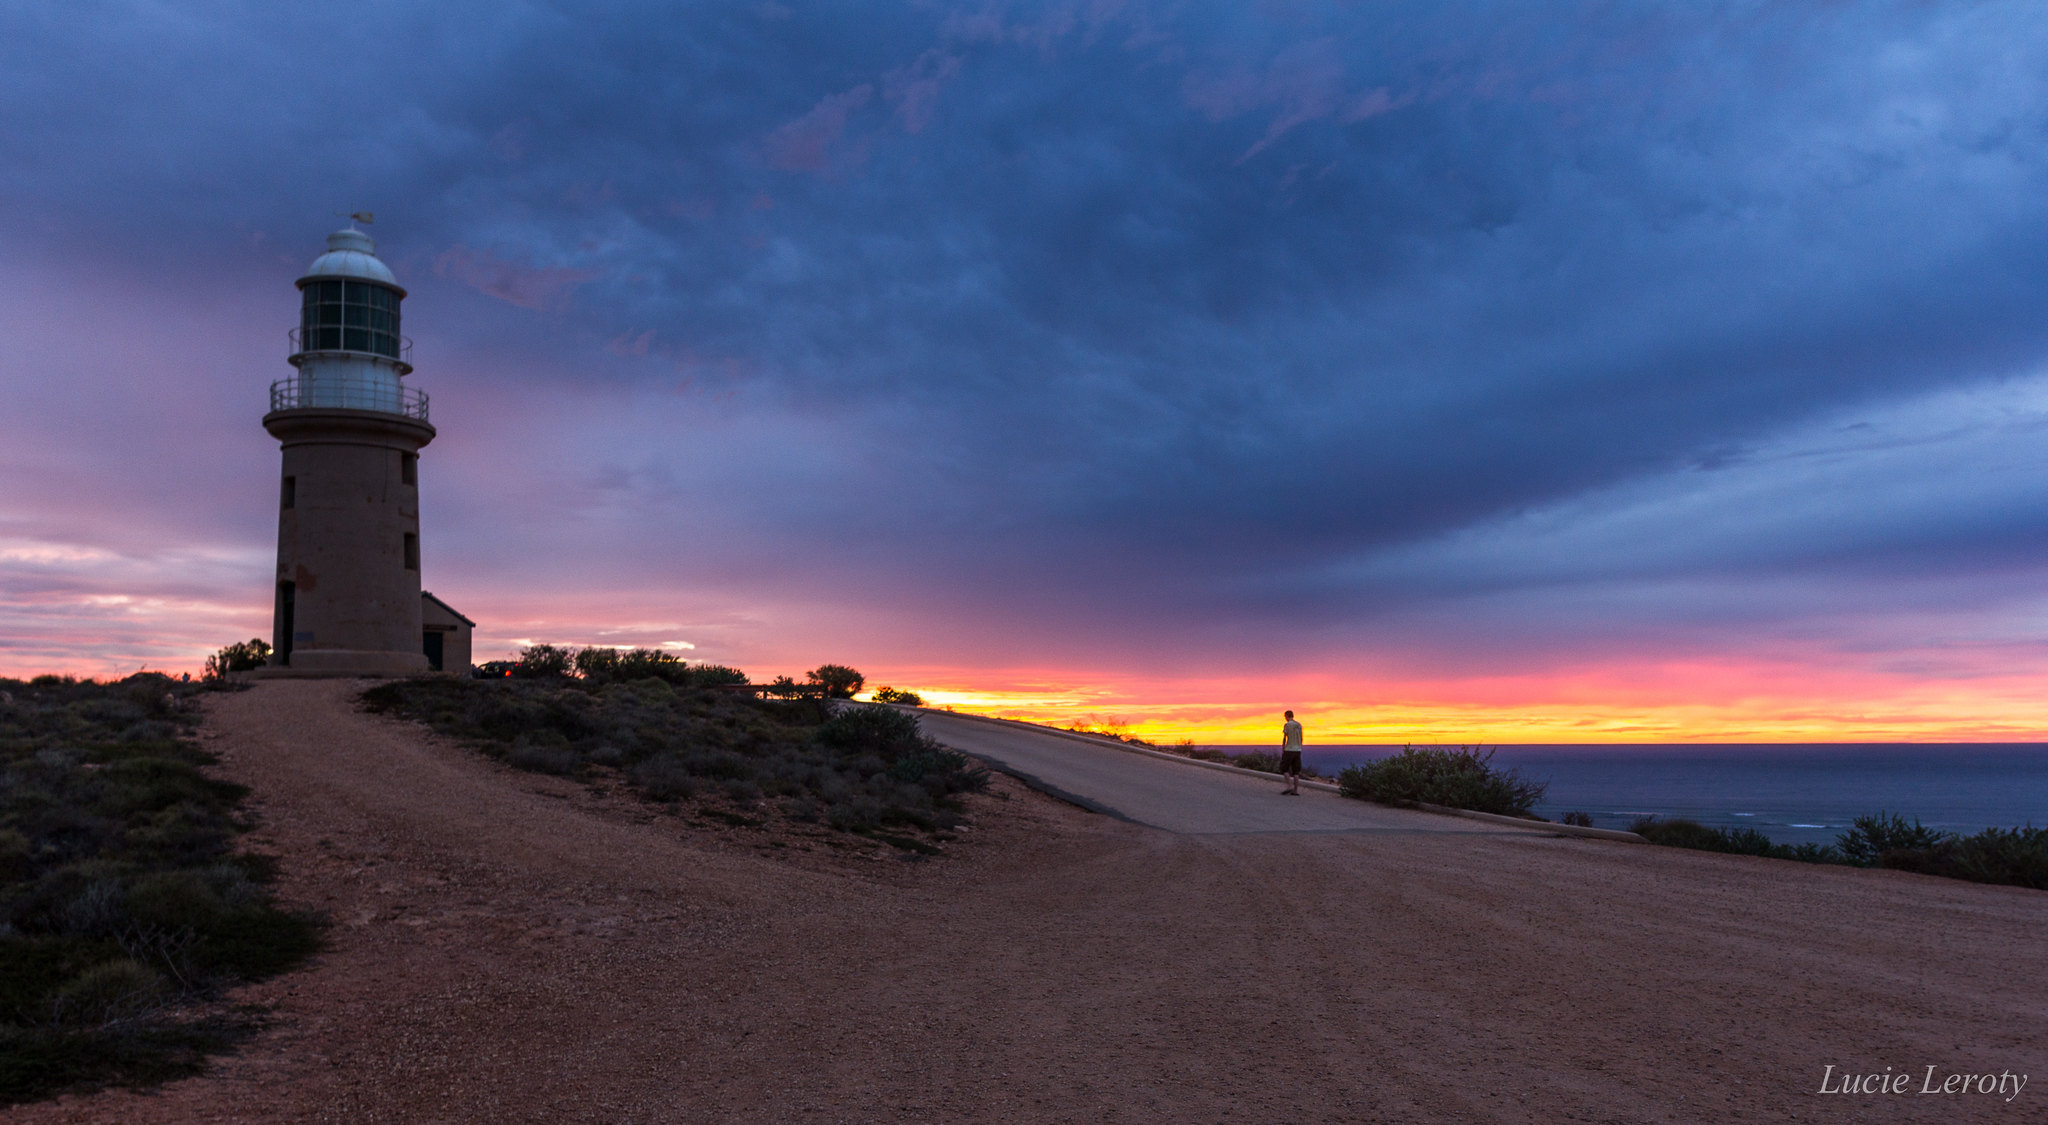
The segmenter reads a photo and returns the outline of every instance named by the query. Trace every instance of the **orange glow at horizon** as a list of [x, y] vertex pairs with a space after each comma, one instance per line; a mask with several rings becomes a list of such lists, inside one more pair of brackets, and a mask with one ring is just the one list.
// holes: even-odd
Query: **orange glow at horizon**
[[1309, 730], [1311, 744], [1384, 744], [1902, 742], [2027, 742], [2048, 740], [2048, 705], [2035, 675], [1921, 681], [1865, 674], [1818, 674], [1773, 666], [1677, 665], [1651, 684], [1634, 669], [1625, 674], [1587, 673], [1393, 685], [1356, 682], [1356, 695], [1315, 679], [1161, 683], [1144, 681], [1081, 683], [1056, 674], [988, 680], [969, 673], [898, 675], [892, 685], [918, 691], [930, 706], [1063, 726], [1111, 727], [1156, 742], [1276, 744], [1282, 710], [1294, 710]]
[[[918, 692], [929, 705], [1065, 726], [1114, 724], [1149, 741], [1260, 744], [1277, 742], [1281, 710], [1297, 711], [1312, 743], [1429, 744], [1768, 742], [2048, 742], [2048, 654], [2028, 644], [1962, 641], [1905, 648], [1756, 644], [1740, 654], [1608, 653], [1538, 670], [1413, 673], [1414, 664], [1375, 651], [1332, 651], [1304, 662], [1316, 671], [1131, 671], [1138, 657], [1096, 659], [1090, 666], [1005, 667], [968, 648], [931, 663], [915, 659], [931, 643], [929, 629], [885, 630], [863, 617], [834, 618], [828, 610], [709, 602], [618, 611], [604, 593], [509, 596], [454, 587], [449, 595], [492, 628], [479, 634], [476, 660], [511, 655], [517, 638], [572, 644], [660, 647], [695, 660], [735, 665], [760, 682], [832, 661], [861, 668], [870, 689], [886, 685]], [[115, 679], [141, 667], [191, 673], [222, 642], [269, 634], [269, 608], [245, 596], [217, 601], [183, 591], [151, 590], [122, 571], [99, 592], [45, 597], [21, 611], [12, 644], [0, 648], [0, 676], [22, 677], [49, 672]]]

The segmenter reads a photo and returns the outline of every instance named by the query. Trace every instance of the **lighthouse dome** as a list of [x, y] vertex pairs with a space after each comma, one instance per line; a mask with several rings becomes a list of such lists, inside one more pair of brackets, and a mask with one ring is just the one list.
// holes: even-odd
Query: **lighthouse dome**
[[317, 279], [353, 279], [377, 282], [398, 289], [394, 274], [376, 255], [374, 242], [366, 232], [350, 228], [337, 231], [327, 237], [327, 251], [314, 260], [300, 284]]

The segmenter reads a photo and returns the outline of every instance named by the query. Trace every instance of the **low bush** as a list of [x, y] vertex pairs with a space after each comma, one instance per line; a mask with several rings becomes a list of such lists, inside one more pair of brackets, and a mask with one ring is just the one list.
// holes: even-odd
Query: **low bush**
[[2048, 890], [2048, 828], [2029, 827], [2008, 829], [1988, 828], [1971, 836], [1942, 835], [1926, 847], [1894, 847], [1878, 853], [1879, 866], [1977, 882]]
[[[1280, 754], [1274, 751], [1248, 751], [1233, 755], [1219, 748], [1198, 746], [1190, 739], [1182, 739], [1169, 746], [1162, 747], [1128, 735], [1107, 735], [1128, 743], [1145, 746], [1192, 759], [1231, 765], [1244, 769], [1278, 775], [1280, 770]], [[1301, 777], [1320, 778], [1324, 776], [1312, 766], [1304, 764], [1301, 769]], [[1101, 735], [1106, 732], [1095, 730], [1086, 732]]]
[[1974, 835], [1957, 839], [1940, 852], [1937, 862], [1931, 865], [1930, 873], [1980, 882], [2048, 890], [2048, 828], [2028, 827], [2010, 829], [1988, 828]]
[[512, 675], [524, 678], [564, 678], [572, 675], [589, 684], [623, 683], [653, 678], [676, 686], [743, 685], [749, 681], [743, 672], [723, 665], [690, 664], [681, 658], [658, 649], [640, 648], [624, 650], [608, 647], [587, 647], [574, 651], [550, 645], [535, 645], [522, 650], [521, 659], [510, 667]]
[[549, 644], [537, 644], [525, 648], [511, 670], [512, 677], [530, 679], [560, 678], [569, 676], [574, 668], [575, 657], [569, 650]]
[[861, 673], [851, 667], [834, 664], [825, 664], [807, 673], [807, 684], [821, 690], [827, 698], [852, 699], [864, 686], [865, 680]]
[[912, 691], [896, 689], [887, 685], [875, 690], [871, 697], [875, 702], [916, 706], [923, 706], [923, 701], [920, 695]]
[[266, 664], [271, 653], [270, 645], [259, 638], [253, 638], [247, 642], [234, 643], [226, 646], [207, 658], [203, 674], [205, 679], [215, 681], [225, 680], [229, 673], [260, 668]]
[[1688, 820], [1659, 821], [1653, 817], [1636, 821], [1631, 830], [1656, 844], [1801, 861], [1890, 868], [1971, 881], [2048, 890], [2048, 828], [1986, 829], [1969, 837], [1936, 830], [1898, 814], [1883, 811], [1854, 819], [1851, 828], [1838, 836], [1835, 845], [1774, 843], [1756, 829], [1712, 829]]
[[1344, 769], [1337, 780], [1343, 795], [1394, 805], [1424, 803], [1525, 818], [1547, 789], [1547, 784], [1524, 779], [1517, 772], [1492, 766], [1493, 752], [1472, 748], [1417, 748], [1410, 746], [1395, 755]]
[[1926, 828], [1916, 819], [1909, 823], [1903, 815], [1881, 811], [1873, 815], [1853, 819], [1851, 829], [1838, 836], [1837, 847], [1846, 862], [1859, 866], [1877, 866], [1886, 853], [1898, 851], [1925, 851], [1933, 849], [1953, 838], [1951, 834]]
[[1760, 831], [1748, 828], [1730, 829], [1711, 828], [1687, 819], [1659, 820], [1654, 817], [1645, 817], [1635, 822], [1630, 830], [1656, 844], [1726, 853], [1790, 859], [1802, 858], [1796, 846], [1776, 844]]
[[232, 852], [242, 788], [205, 775], [212, 758], [185, 737], [197, 716], [191, 697], [203, 687], [144, 673], [113, 684], [41, 676], [27, 684], [0, 679], [0, 995], [0, 1104], [45, 1097], [68, 1088], [152, 1082], [196, 1072], [208, 1054], [240, 1039], [249, 1024], [230, 1017], [192, 1018], [192, 1005], [214, 999], [227, 985], [272, 975], [301, 961], [318, 943], [313, 920], [275, 907], [264, 863]]
[[674, 684], [659, 677], [601, 682], [574, 678], [470, 680], [425, 677], [375, 686], [362, 696], [368, 709], [422, 721], [437, 731], [462, 738], [517, 768], [571, 776], [617, 775], [648, 799], [664, 802], [708, 799], [748, 807], [760, 802], [794, 820], [816, 820], [859, 831], [898, 823], [935, 831], [957, 824], [958, 794], [985, 789], [990, 775], [970, 759], [922, 735], [915, 715], [884, 707], [829, 705], [815, 699], [774, 700]]
[[1085, 718], [1067, 728], [1071, 732], [1094, 736], [1149, 748], [1158, 748], [1155, 743], [1131, 733], [1131, 725], [1128, 720], [1117, 718], [1098, 719]]
[[[1234, 755], [1222, 754], [1219, 759], [1237, 767], [1264, 773], [1280, 774], [1281, 755], [1275, 751], [1249, 751]], [[1311, 765], [1303, 764], [1301, 768], [1301, 776], [1311, 778], [1319, 778], [1323, 776]]]

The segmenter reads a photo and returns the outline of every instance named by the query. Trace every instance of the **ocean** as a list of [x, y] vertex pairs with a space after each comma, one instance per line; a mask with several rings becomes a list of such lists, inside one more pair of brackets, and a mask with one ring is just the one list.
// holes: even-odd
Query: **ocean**
[[[1586, 811], [1598, 827], [1626, 828], [1643, 816], [1690, 819], [1715, 828], [1755, 828], [1779, 843], [1832, 843], [1854, 817], [1883, 811], [1900, 813], [1937, 829], [1969, 834], [1987, 827], [2048, 826], [2048, 744], [1828, 744], [1638, 745], [1506, 745], [1495, 748], [1494, 763], [1550, 785], [1533, 811], [1552, 820], [1569, 811]], [[1303, 762], [1331, 778], [1348, 765], [1398, 752], [1399, 746], [1310, 745]], [[1225, 746], [1230, 752], [1271, 747]]]

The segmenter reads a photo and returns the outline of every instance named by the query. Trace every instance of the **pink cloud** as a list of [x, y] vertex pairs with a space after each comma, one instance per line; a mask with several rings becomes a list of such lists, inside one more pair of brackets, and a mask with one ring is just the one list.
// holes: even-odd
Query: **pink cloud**
[[630, 331], [623, 333], [609, 342], [606, 350], [613, 354], [624, 357], [640, 357], [648, 354], [650, 344], [656, 334], [651, 328], [636, 335]]
[[922, 131], [931, 119], [941, 86], [959, 73], [962, 63], [961, 58], [928, 50], [912, 64], [890, 72], [884, 78], [884, 99], [896, 104], [898, 115], [905, 133], [916, 134]]
[[782, 170], [822, 173], [830, 166], [832, 146], [841, 138], [851, 114], [865, 106], [875, 93], [872, 84], [864, 83], [849, 90], [823, 98], [806, 114], [777, 128], [763, 142], [764, 155], [771, 166]]
[[1379, 87], [1356, 98], [1340, 114], [1340, 120], [1347, 123], [1368, 119], [1408, 105], [1415, 101], [1415, 95], [1411, 92], [1394, 98], [1386, 87]]
[[499, 258], [486, 250], [475, 250], [459, 244], [434, 257], [432, 266], [437, 276], [454, 279], [516, 306], [541, 312], [565, 305], [570, 289], [601, 276], [598, 272], [568, 267], [537, 267]]
[[1218, 122], [1261, 109], [1275, 109], [1264, 135], [1239, 157], [1239, 162], [1250, 159], [1302, 124], [1331, 117], [1345, 124], [1384, 114], [1414, 101], [1413, 93], [1396, 97], [1384, 86], [1359, 94], [1348, 93], [1344, 68], [1333, 41], [1324, 39], [1296, 45], [1283, 51], [1260, 73], [1241, 67], [1221, 75], [1192, 74], [1183, 85], [1183, 103]]

